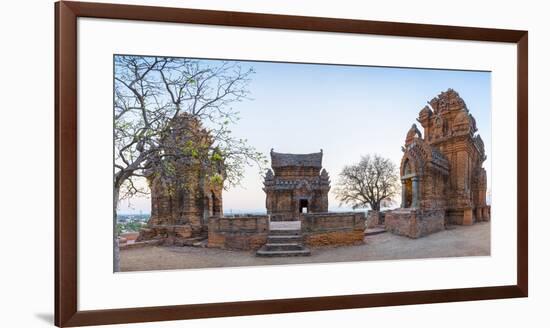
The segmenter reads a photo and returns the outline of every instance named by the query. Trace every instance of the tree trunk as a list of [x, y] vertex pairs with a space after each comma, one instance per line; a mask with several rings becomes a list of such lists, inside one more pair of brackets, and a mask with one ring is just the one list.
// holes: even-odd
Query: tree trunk
[[120, 255], [118, 239], [117, 232], [117, 210], [118, 206], [119, 196], [120, 187], [115, 185], [113, 192], [113, 272], [120, 272]]

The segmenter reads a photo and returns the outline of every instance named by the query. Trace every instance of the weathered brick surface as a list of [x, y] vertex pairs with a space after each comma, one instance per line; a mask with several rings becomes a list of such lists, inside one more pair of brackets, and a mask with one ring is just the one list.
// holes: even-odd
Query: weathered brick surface
[[379, 211], [375, 211], [371, 210], [369, 211], [368, 211], [366, 219], [366, 227], [369, 228], [373, 228], [380, 224], [381, 224], [380, 213]]
[[362, 244], [364, 239], [364, 231], [334, 231], [332, 232], [321, 232], [313, 234], [309, 234], [305, 235], [305, 244], [312, 247], [321, 246], [336, 246], [355, 245]]
[[386, 230], [399, 235], [408, 236], [410, 235], [410, 222], [413, 216], [416, 215], [415, 211], [409, 210], [403, 210], [399, 209], [399, 210], [390, 211], [386, 212], [385, 222], [385, 226]]
[[465, 209], [463, 212], [463, 220], [462, 224], [465, 225], [471, 225], [475, 222], [473, 222], [474, 218], [473, 214], [472, 209]]
[[192, 226], [189, 224], [184, 225], [150, 225], [146, 228], [142, 228], [139, 233], [137, 241], [142, 241], [154, 239], [169, 239], [169, 241], [173, 243], [175, 241], [181, 239], [189, 238], [194, 235]]
[[225, 244], [225, 234], [219, 233], [213, 231], [209, 231], [208, 242], [208, 247], [217, 248], [224, 248]]
[[426, 210], [404, 209], [399, 209], [391, 211], [387, 211], [385, 215], [385, 229], [396, 234], [406, 236], [412, 238], [417, 238], [436, 232], [441, 231], [445, 229], [445, 212], [442, 210]]
[[266, 243], [269, 228], [268, 216], [244, 216], [242, 217], [232, 217], [210, 218], [208, 228], [208, 247], [229, 249], [242, 250], [256, 250]]
[[328, 213], [313, 213], [302, 215], [301, 220], [302, 231], [305, 244], [309, 246], [326, 246], [330, 245], [334, 246], [359, 244], [363, 243], [366, 218], [364, 213]]

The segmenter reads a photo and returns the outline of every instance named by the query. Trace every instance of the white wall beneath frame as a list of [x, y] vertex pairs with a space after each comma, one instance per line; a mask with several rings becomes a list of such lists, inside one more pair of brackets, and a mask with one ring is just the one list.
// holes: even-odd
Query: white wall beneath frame
[[[549, 118], [546, 101], [547, 75], [550, 71], [550, 26], [543, 1], [462, 1], [458, 2], [426, 1], [378, 1], [370, 3], [363, 1], [308, 1], [286, 0], [254, 1], [250, 0], [130, 1], [113, 1], [109, 2], [190, 7], [197, 8], [398, 21], [422, 23], [526, 29], [530, 32], [530, 250], [530, 297], [526, 299], [505, 300], [353, 310], [231, 318], [134, 325], [138, 327], [217, 327], [222, 325], [246, 327], [314, 326], [327, 327], [346, 325], [394, 325], [407, 324], [411, 326], [438, 327], [443, 323], [448, 327], [460, 327], [489, 325], [502, 327], [525, 326], [547, 326], [549, 320], [543, 311], [547, 309], [547, 296], [550, 292], [550, 268], [547, 251], [548, 247], [546, 234], [550, 227], [544, 199], [548, 177], [544, 169], [547, 157], [546, 147], [546, 123]], [[52, 325], [53, 317], [53, 1], [36, 0], [32, 1], [5, 3], [2, 12], [2, 78], [0, 84], [2, 99], [2, 128], [0, 132], [2, 143], [0, 170], [3, 174], [3, 186], [0, 190], [0, 201], [3, 233], [0, 239], [2, 253], [2, 270], [0, 274], [0, 302], [6, 306], [0, 321], [4, 327], [46, 327]]]

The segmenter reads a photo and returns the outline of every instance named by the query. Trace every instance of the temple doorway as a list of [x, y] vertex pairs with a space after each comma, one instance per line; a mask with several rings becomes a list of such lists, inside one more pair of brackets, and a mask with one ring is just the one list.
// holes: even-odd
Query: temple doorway
[[306, 199], [300, 199], [299, 202], [299, 213], [308, 213], [308, 200]]

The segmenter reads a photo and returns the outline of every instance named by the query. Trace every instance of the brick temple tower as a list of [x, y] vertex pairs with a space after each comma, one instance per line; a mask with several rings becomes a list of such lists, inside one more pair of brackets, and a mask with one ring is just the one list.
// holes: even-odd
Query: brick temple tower
[[470, 114], [465, 103], [456, 91], [449, 89], [433, 99], [429, 102], [430, 107], [426, 106], [420, 111], [418, 120], [424, 129], [425, 134], [424, 139], [432, 148], [440, 152], [449, 161], [449, 173], [446, 194], [446, 215], [448, 223], [463, 224], [472, 224], [474, 221], [488, 219], [489, 215], [486, 199], [487, 185], [486, 171], [483, 167], [483, 163], [486, 159], [484, 144], [477, 130], [475, 118]]
[[483, 163], [486, 158], [483, 141], [477, 132], [476, 121], [469, 111], [464, 101], [455, 90], [449, 89], [431, 100], [419, 113], [418, 121], [424, 130], [424, 137], [415, 124], [413, 124], [406, 137], [400, 169], [402, 185], [402, 197], [401, 208], [389, 214], [386, 225], [392, 231], [415, 237], [442, 230], [445, 224], [457, 224], [470, 225], [477, 221], [485, 221], [490, 219], [490, 206], [486, 204], [487, 178]]
[[319, 153], [303, 154], [287, 154], [274, 152], [272, 148], [270, 153], [272, 169], [267, 170], [263, 189], [266, 193], [266, 203], [267, 213], [271, 215], [273, 219], [289, 220], [296, 219], [302, 213], [316, 213], [328, 211], [328, 193], [330, 189], [330, 183], [329, 176], [326, 170], [322, 168], [322, 149]]
[[187, 238], [207, 233], [208, 218], [223, 216], [222, 195], [223, 183], [225, 176], [223, 163], [210, 161], [212, 149], [212, 138], [196, 118], [184, 113], [174, 118], [162, 142], [164, 155], [171, 154], [156, 159], [149, 170], [145, 172], [151, 191], [151, 216], [149, 220], [147, 229], [141, 232], [142, 239], [147, 239], [163, 236], [171, 236], [177, 238]]

